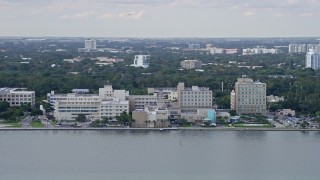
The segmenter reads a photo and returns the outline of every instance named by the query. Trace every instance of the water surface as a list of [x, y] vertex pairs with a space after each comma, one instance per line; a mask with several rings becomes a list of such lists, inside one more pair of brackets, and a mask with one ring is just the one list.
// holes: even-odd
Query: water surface
[[320, 158], [319, 154], [320, 146], [320, 132], [314, 132], [232, 131], [134, 131], [119, 130], [121, 131], [0, 131], [0, 180], [101, 180], [165, 180], [196, 180], [210, 180], [214, 179], [221, 180], [267, 180], [271, 179], [288, 180], [315, 180], [319, 178]]

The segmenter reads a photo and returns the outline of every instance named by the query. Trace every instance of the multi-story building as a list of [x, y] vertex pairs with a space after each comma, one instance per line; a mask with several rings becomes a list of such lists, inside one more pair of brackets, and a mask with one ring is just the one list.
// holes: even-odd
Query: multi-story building
[[254, 82], [252, 79], [248, 78], [238, 78], [237, 82], [235, 84], [235, 91], [232, 91], [231, 96], [231, 108], [235, 109], [237, 113], [237, 114], [241, 115], [242, 114], [255, 114], [259, 113], [262, 114], [266, 114], [266, 84], [264, 83], [258, 82]]
[[196, 50], [201, 48], [200, 44], [188, 44], [188, 49], [191, 50]]
[[85, 49], [96, 49], [96, 40], [91, 39], [87, 39], [86, 41], [85, 39]]
[[306, 53], [306, 44], [289, 44], [289, 53]]
[[315, 50], [320, 51], [320, 44], [289, 44], [289, 53], [305, 53], [311, 50]]
[[59, 94], [55, 95], [53, 91], [48, 94], [48, 101], [54, 108], [54, 117], [58, 120], [73, 120], [80, 114], [86, 115], [89, 120], [101, 119], [105, 117], [113, 117], [118, 116], [124, 111], [129, 113], [129, 102], [125, 98], [129, 96], [129, 92], [122, 90], [114, 90], [111, 85], [107, 85], [99, 89], [99, 94], [81, 94], [75, 93], [63, 94]]
[[314, 50], [311, 49], [306, 55], [306, 59], [305, 66], [307, 68], [311, 68], [315, 70], [319, 69], [320, 67], [320, 53], [318, 51]]
[[30, 104], [31, 106], [35, 106], [35, 91], [27, 91], [26, 88], [0, 88], [0, 101], [7, 101], [12, 106], [19, 106], [22, 104]]
[[183, 60], [185, 61], [181, 61], [180, 64], [183, 69], [200, 69], [202, 66], [202, 62], [197, 60]]
[[108, 118], [113, 117], [119, 116], [122, 112], [129, 112], [129, 106], [128, 101], [122, 101], [118, 99], [114, 99], [111, 101], [102, 101], [100, 104], [100, 119], [102, 119], [106, 117]]
[[134, 61], [134, 63], [130, 66], [139, 67], [148, 68], [150, 63], [150, 55], [136, 55]]
[[234, 49], [225, 49], [226, 54], [237, 54], [238, 53], [238, 49], [236, 48], [232, 48]]
[[130, 95], [129, 98], [129, 106], [130, 112], [131, 112], [138, 109], [145, 109], [146, 107], [153, 106], [157, 106], [157, 100], [158, 100], [157, 96], [151, 95]]
[[279, 50], [274, 48], [268, 49], [267, 48], [258, 46], [258, 47], [252, 49], [248, 48], [249, 49], [243, 49], [243, 55], [250, 55], [265, 54], [278, 54], [279, 52]]
[[180, 108], [182, 113], [196, 113], [198, 109], [211, 109], [212, 107], [212, 91], [208, 89], [210, 88], [194, 86], [185, 88], [183, 83], [179, 83], [178, 88], [179, 100], [178, 100]]

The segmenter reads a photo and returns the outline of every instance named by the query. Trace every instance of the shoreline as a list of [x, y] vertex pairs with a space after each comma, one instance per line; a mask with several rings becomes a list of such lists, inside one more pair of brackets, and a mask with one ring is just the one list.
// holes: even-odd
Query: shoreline
[[320, 129], [303, 129], [283, 128], [0, 128], [0, 131], [165, 131], [216, 131], [316, 131], [320, 132]]

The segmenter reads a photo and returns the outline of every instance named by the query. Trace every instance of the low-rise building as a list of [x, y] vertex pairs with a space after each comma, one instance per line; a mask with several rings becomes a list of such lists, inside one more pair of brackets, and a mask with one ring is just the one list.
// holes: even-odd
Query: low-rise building
[[19, 106], [22, 104], [30, 104], [31, 106], [35, 106], [35, 91], [27, 91], [27, 89], [25, 88], [0, 88], [0, 101], [7, 101], [12, 106]]
[[282, 97], [271, 95], [269, 96], [267, 96], [267, 102], [270, 103], [276, 103], [282, 101], [284, 101], [284, 97], [282, 95]]
[[200, 124], [204, 123], [206, 121], [210, 121], [211, 123], [215, 123], [216, 121], [216, 113], [214, 109], [197, 109], [197, 112], [195, 113], [181, 113], [181, 118], [186, 120], [191, 123]]
[[295, 116], [295, 110], [287, 109], [282, 109], [281, 111], [277, 111], [276, 115], [277, 115], [280, 116], [278, 115], [289, 116]]
[[168, 127], [169, 123], [170, 123], [168, 120], [169, 115], [168, 113], [168, 109], [164, 108], [154, 107], [148, 107], [144, 109], [138, 109], [132, 112], [132, 117], [135, 121], [134, 123], [134, 127], [143, 128], [159, 128]]

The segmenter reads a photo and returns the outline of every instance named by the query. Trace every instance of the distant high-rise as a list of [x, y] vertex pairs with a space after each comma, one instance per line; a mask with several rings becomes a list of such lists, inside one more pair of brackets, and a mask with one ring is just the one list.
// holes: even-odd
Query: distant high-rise
[[181, 61], [181, 64], [180, 62], [182, 68], [185, 69], [198, 69], [202, 67], [202, 62], [197, 60], [183, 60], [185, 61]]
[[148, 68], [150, 63], [150, 55], [136, 55], [134, 60], [134, 64], [133, 64], [130, 66], [139, 67]]
[[319, 69], [320, 67], [320, 55], [319, 51], [311, 49], [310, 49], [308, 53], [306, 55], [306, 60], [305, 67], [307, 68], [311, 68], [315, 70]]
[[289, 53], [305, 53], [311, 50], [312, 49], [319, 51], [320, 51], [320, 44], [289, 44]]
[[85, 49], [96, 49], [96, 40], [91, 39], [87, 39], [86, 41], [85, 39]]
[[237, 82], [235, 84], [235, 91], [232, 91], [230, 101], [231, 99], [231, 109], [236, 110], [237, 114], [241, 115], [242, 114], [265, 114], [266, 112], [266, 84], [264, 83], [258, 82], [254, 82], [252, 79], [248, 78], [238, 78]]
[[200, 44], [189, 44], [188, 47], [191, 51], [192, 50], [200, 49]]
[[306, 44], [289, 44], [289, 53], [305, 53], [306, 51]]

